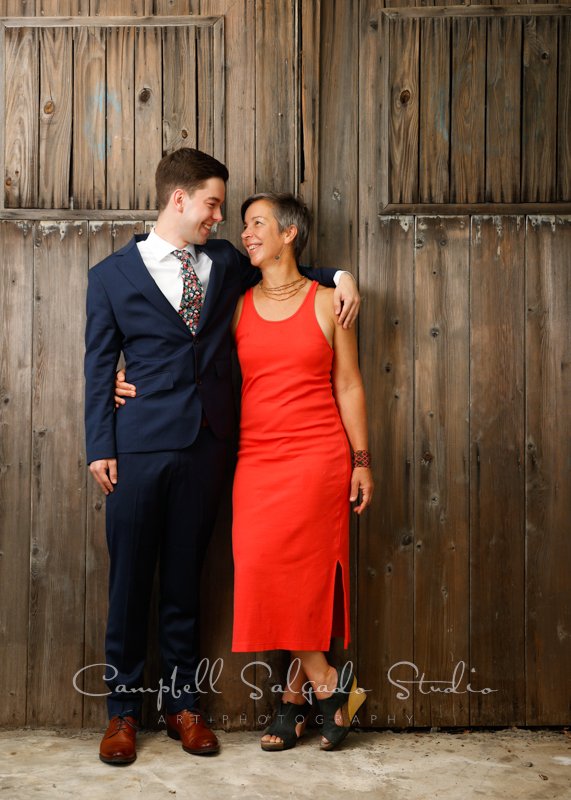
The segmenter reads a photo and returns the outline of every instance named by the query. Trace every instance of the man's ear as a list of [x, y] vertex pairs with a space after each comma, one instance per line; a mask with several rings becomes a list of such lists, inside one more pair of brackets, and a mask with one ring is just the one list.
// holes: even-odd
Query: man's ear
[[185, 193], [183, 189], [177, 188], [171, 193], [171, 200], [175, 209], [181, 213], [184, 209]]

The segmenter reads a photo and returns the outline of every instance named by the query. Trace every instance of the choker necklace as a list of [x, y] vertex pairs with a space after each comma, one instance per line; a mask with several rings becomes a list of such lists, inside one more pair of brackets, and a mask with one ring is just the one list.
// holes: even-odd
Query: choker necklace
[[301, 277], [289, 283], [275, 287], [268, 287], [264, 286], [263, 280], [259, 285], [264, 294], [271, 299], [281, 301], [287, 300], [296, 295], [303, 287], [307, 279], [303, 275]]

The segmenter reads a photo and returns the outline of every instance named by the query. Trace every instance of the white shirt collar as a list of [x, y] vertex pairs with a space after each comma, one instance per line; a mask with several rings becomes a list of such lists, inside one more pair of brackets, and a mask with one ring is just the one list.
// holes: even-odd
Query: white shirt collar
[[[152, 229], [149, 234], [145, 242], [150, 252], [157, 261], [161, 261], [167, 256], [173, 253], [172, 251], [179, 248], [168, 242], [155, 233], [155, 229]], [[188, 250], [196, 262], [196, 252], [193, 244], [188, 244], [184, 249]]]

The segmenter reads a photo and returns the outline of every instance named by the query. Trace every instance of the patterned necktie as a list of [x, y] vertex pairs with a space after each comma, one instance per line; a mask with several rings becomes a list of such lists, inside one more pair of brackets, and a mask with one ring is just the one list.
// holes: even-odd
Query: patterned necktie
[[188, 327], [191, 333], [195, 336], [204, 299], [204, 292], [202, 284], [197, 275], [192, 265], [192, 256], [188, 250], [177, 250], [171, 252], [181, 261], [182, 267], [183, 285], [183, 289], [179, 311], [178, 312]]

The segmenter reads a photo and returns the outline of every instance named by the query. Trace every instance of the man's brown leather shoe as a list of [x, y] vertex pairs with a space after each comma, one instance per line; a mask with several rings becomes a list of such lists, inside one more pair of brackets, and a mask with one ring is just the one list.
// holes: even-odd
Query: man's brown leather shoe
[[183, 749], [189, 753], [198, 755], [218, 753], [220, 748], [218, 740], [214, 733], [208, 728], [199, 711], [185, 710], [177, 713], [166, 715], [167, 734], [170, 738], [181, 740]]
[[136, 735], [138, 727], [136, 718], [129, 716], [120, 716], [119, 715], [111, 718], [107, 729], [102, 739], [100, 746], [100, 759], [106, 763], [119, 765], [132, 763], [136, 758]]

